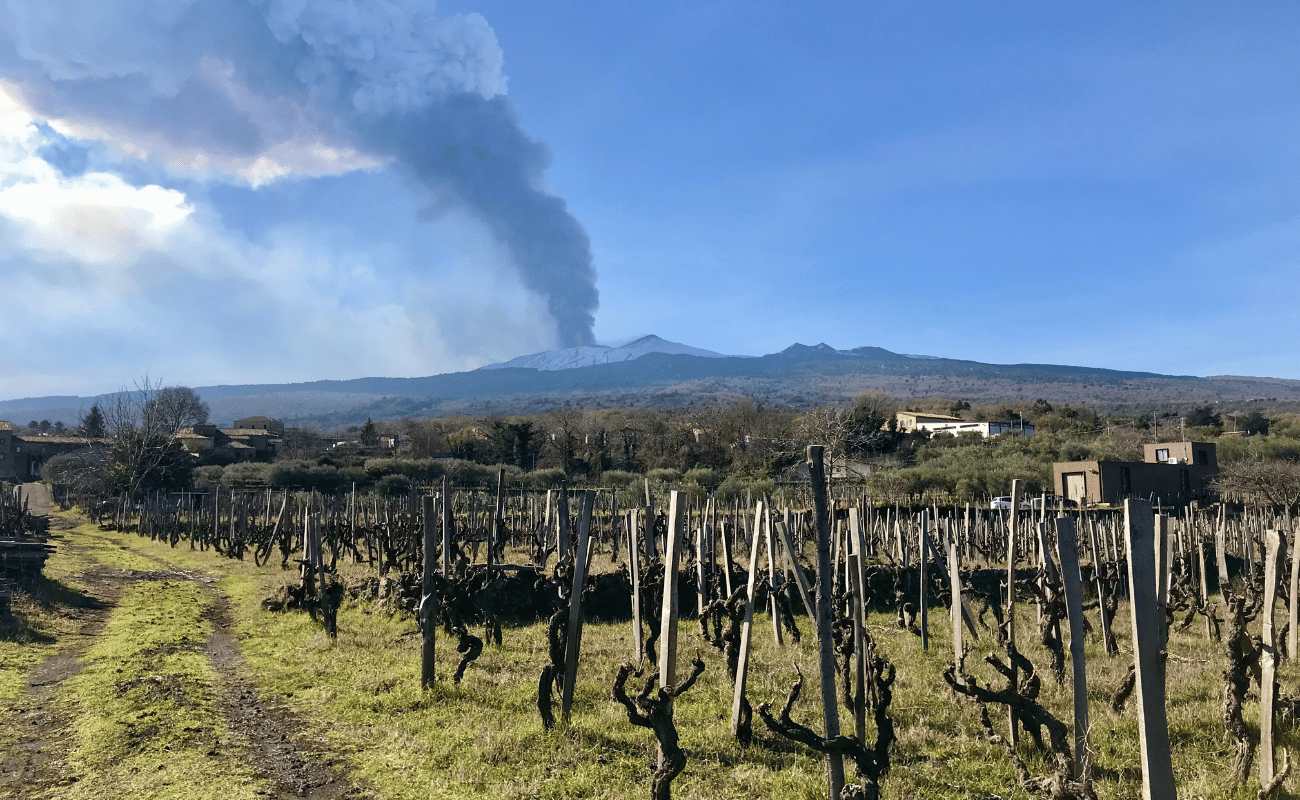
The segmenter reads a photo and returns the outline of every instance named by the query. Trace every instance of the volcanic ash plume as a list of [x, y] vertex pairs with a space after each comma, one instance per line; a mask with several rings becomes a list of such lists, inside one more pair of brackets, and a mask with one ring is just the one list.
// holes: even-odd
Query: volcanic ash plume
[[550, 159], [545, 145], [525, 135], [505, 91], [501, 52], [490, 25], [478, 14], [438, 16], [432, 0], [47, 0], [41, 3], [8, 2], [0, 42], [0, 77], [32, 112], [55, 121], [74, 137], [95, 140], [172, 175], [256, 185], [295, 177], [340, 174], [360, 168], [391, 167], [419, 182], [431, 207], [456, 207], [476, 217], [507, 252], [524, 286], [546, 298], [563, 346], [589, 343], [598, 299], [588, 237], [560, 199], [544, 190], [542, 177]]

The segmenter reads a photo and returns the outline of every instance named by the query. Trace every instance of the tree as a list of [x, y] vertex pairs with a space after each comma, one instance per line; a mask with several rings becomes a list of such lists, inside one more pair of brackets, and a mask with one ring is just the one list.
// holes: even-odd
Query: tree
[[1251, 505], [1281, 507], [1290, 515], [1300, 511], [1300, 462], [1288, 460], [1270, 458], [1235, 462], [1223, 468], [1216, 482], [1220, 492], [1225, 499]]
[[379, 441], [379, 435], [377, 427], [371, 418], [367, 418], [365, 423], [360, 430], [360, 443], [365, 447], [374, 447], [378, 445]]
[[181, 429], [208, 422], [209, 408], [194, 390], [188, 387], [175, 386], [159, 389], [144, 401], [142, 414], [146, 426], [160, 430], [168, 430], [179, 432]]
[[855, 400], [849, 414], [850, 429], [847, 447], [850, 454], [873, 454], [884, 450], [893, 440], [893, 436], [885, 429], [889, 422], [894, 419], [897, 409], [897, 402], [891, 397], [879, 392], [869, 392], [858, 396]]
[[549, 427], [552, 447], [565, 474], [569, 475], [573, 469], [576, 449], [582, 436], [582, 415], [580, 411], [567, 405], [551, 414]]
[[1193, 427], [1207, 427], [1222, 428], [1222, 423], [1221, 416], [1214, 411], [1212, 406], [1206, 405], [1193, 408], [1187, 412], [1183, 420], [1186, 426]]
[[103, 411], [105, 427], [110, 440], [108, 474], [112, 487], [134, 498], [142, 491], [180, 488], [187, 485], [194, 466], [193, 458], [180, 447], [176, 438], [181, 429], [207, 418], [207, 408], [188, 387], [162, 387], [146, 377], [137, 382], [134, 390], [124, 389], [118, 392]]
[[1268, 435], [1270, 426], [1270, 420], [1257, 411], [1253, 411], [1233, 417], [1235, 430], [1241, 431], [1249, 434]]
[[39, 428], [42, 433], [47, 433], [51, 430], [52, 426], [51, 422], [47, 419], [43, 420], [39, 423]]
[[86, 415], [81, 418], [80, 425], [80, 431], [82, 436], [96, 439], [106, 437], [106, 425], [104, 416], [99, 404], [95, 403]]

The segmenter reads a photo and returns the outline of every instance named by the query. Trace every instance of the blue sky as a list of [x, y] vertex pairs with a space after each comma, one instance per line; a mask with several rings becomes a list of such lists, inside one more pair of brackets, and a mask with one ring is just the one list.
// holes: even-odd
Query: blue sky
[[[647, 333], [726, 353], [764, 354], [801, 340], [997, 362], [1055, 362], [1180, 374], [1244, 374], [1300, 378], [1296, 348], [1300, 63], [1293, 56], [1300, 7], [1287, 4], [668, 3], [657, 6], [461, 0], [432, 3], [331, 0], [307, 4], [210, 0], [106, 4], [60, 0], [41, 9], [10, 3], [0, 50], [0, 87], [7, 97], [0, 151], [22, 192], [0, 190], [0, 265], [10, 292], [42, 309], [0, 317], [0, 334], [21, 352], [2, 397], [112, 390], [142, 374], [193, 385], [425, 374], [470, 368], [586, 336], [594, 269], [594, 338], [613, 344]], [[88, 9], [108, 6], [119, 29], [110, 37]]]

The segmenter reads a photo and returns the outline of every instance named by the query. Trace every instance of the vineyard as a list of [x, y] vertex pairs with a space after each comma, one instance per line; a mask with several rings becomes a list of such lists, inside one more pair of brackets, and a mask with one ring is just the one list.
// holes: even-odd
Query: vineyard
[[[17, 797], [657, 797], [1291, 797], [1300, 675], [1295, 666], [1300, 549], [1291, 547], [1290, 520], [1256, 508], [1157, 509], [1135, 500], [1120, 509], [1067, 511], [882, 506], [851, 484], [826, 485], [819, 448], [809, 449], [809, 484], [730, 503], [688, 491], [539, 490], [523, 487], [434, 484], [400, 497], [259, 490], [80, 500], [48, 540], [56, 545], [42, 574], [18, 576], [12, 606], [0, 628], [1, 789]], [[8, 494], [0, 520], [35, 520]]]

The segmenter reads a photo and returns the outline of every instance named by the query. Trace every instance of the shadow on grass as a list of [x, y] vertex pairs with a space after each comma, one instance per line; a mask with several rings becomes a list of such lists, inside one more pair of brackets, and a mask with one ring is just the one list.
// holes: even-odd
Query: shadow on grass
[[55, 637], [37, 627], [33, 618], [36, 614], [26, 613], [24, 609], [34, 606], [37, 614], [58, 615], [72, 609], [85, 610], [102, 610], [107, 607], [102, 601], [62, 582], [41, 575], [24, 580], [16, 589], [10, 617], [0, 619], [0, 640], [24, 644], [51, 644], [57, 641]]

